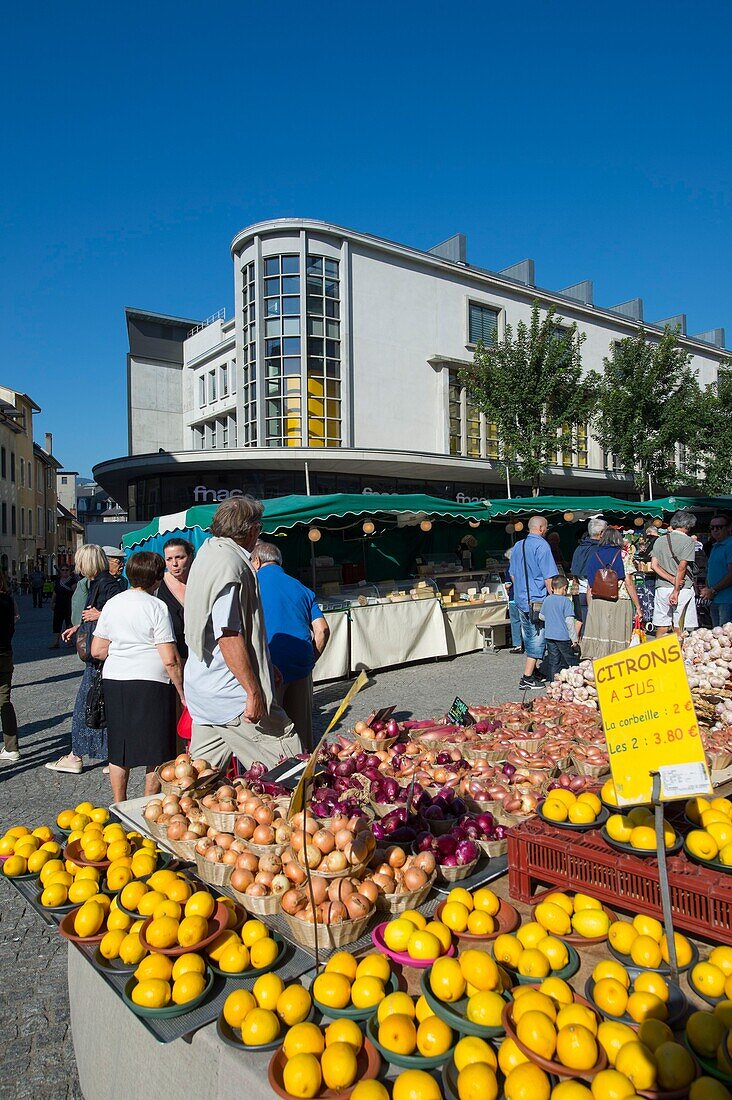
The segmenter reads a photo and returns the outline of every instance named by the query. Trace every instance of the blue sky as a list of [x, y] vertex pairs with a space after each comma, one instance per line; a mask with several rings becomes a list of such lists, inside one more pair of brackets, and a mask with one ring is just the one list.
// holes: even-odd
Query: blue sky
[[355, 3], [148, 3], [59, 5], [42, 0], [31, 9], [5, 6], [0, 76], [4, 108], [0, 124], [4, 166], [0, 175], [2, 383], [28, 391], [44, 409], [36, 419], [36, 439], [52, 430], [56, 455], [68, 466], [88, 475], [94, 462], [126, 453], [125, 305], [202, 318], [233, 302], [229, 241], [240, 228], [264, 217], [314, 216], [425, 249], [458, 231], [468, 234], [468, 261], [494, 270], [532, 255], [539, 285], [556, 289], [592, 277], [597, 305], [611, 305], [640, 294], [648, 321], [686, 311], [690, 333], [724, 325], [732, 343], [729, 65], [730, 5], [721, 2], [594, 5], [527, 0], [522, 4]]

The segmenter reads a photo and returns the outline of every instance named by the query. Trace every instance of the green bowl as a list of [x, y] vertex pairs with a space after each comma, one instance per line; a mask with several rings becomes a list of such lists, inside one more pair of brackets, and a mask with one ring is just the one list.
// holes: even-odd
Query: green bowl
[[[465, 1014], [469, 997], [463, 997], [451, 1004], [447, 1004], [441, 1001], [433, 994], [429, 984], [431, 968], [421, 974], [421, 990], [427, 1003], [434, 1013], [455, 1030], [463, 1034], [478, 1036], [487, 1040], [504, 1036], [505, 1032], [502, 1025], [489, 1027], [478, 1024], [468, 1020]], [[504, 1001], [508, 1002], [510, 998], [505, 992], [501, 995]]]
[[[444, 1065], [441, 1075], [444, 1095], [449, 1100], [458, 1100], [458, 1071], [453, 1058]], [[503, 1073], [497, 1068], [496, 1073], [499, 1090], [499, 1097], [503, 1097], [504, 1093], [503, 1089], [504, 1081]], [[555, 1080], [550, 1077], [550, 1080]]]
[[723, 863], [717, 859], [706, 860], [693, 854], [689, 849], [684, 840], [683, 850], [687, 858], [700, 866], [708, 868], [722, 874], [728, 875], [732, 874], [732, 866]]
[[132, 991], [138, 983], [134, 975], [129, 978], [122, 991], [123, 999], [132, 1012], [141, 1017], [152, 1019], [167, 1019], [176, 1017], [189, 1012], [200, 1005], [206, 998], [214, 984], [214, 973], [207, 967], [206, 975], [207, 979], [204, 989], [200, 995], [192, 1000], [180, 1005], [176, 1004], [170, 1004], [162, 1008], [155, 1009], [137, 1005], [132, 999]]
[[412, 1069], [429, 1070], [439, 1067], [452, 1058], [456, 1044], [443, 1054], [431, 1057], [425, 1057], [419, 1054], [406, 1055], [396, 1054], [378, 1042], [378, 1032], [379, 1028], [377, 1016], [372, 1016], [368, 1021], [366, 1027], [367, 1036], [386, 1062], [404, 1069]]
[[[351, 1006], [341, 1009], [330, 1007], [320, 1002], [313, 995], [313, 1003], [322, 1015], [330, 1019], [348, 1018], [357, 1021], [367, 1020], [373, 1014], [374, 1008], [379, 1006], [373, 1006], [366, 1008], [358, 1008]], [[398, 991], [398, 978], [396, 974], [392, 972], [387, 987], [387, 993]]]
[[[557, 971], [550, 971], [549, 977], [558, 978], [566, 981], [577, 973], [580, 967], [580, 961], [579, 954], [572, 945], [565, 942], [569, 957], [568, 962], [564, 967]], [[520, 975], [517, 971], [506, 968], [517, 985], [535, 984], [538, 980], [534, 977]], [[506, 966], [506, 963], [500, 965]]]
[[54, 907], [42, 905], [41, 900], [42, 890], [36, 898], [36, 902], [42, 912], [59, 915], [64, 915], [77, 907], [78, 903], [68, 902], [61, 906], [56, 906]]
[[242, 981], [248, 979], [255, 979], [261, 975], [265, 974], [274, 970], [280, 965], [288, 949], [288, 945], [283, 939], [279, 933], [273, 932], [272, 939], [278, 944], [279, 948], [278, 953], [273, 962], [267, 966], [256, 969], [248, 969], [240, 973], [231, 973], [224, 971], [217, 966], [214, 961], [208, 958], [208, 965], [215, 974], [228, 980], [237, 981]]
[[684, 1034], [682, 1042], [699, 1064], [702, 1070], [703, 1074], [713, 1077], [723, 1082], [729, 1087], [732, 1083], [732, 1073], [727, 1073], [723, 1070], [719, 1068], [715, 1062], [705, 1058], [692, 1048], [685, 1034]]
[[[666, 979], [669, 990], [669, 999], [667, 1003], [668, 1016], [665, 1022], [672, 1028], [682, 1020], [687, 1013], [688, 1005], [686, 998], [678, 985]], [[624, 1023], [632, 1027], [638, 1023], [627, 1012], [617, 1016], [601, 1009], [595, 1000], [594, 996], [595, 982], [591, 975], [585, 983], [585, 997], [591, 1004], [594, 1010], [606, 1020]], [[640, 972], [636, 967], [634, 972], [629, 969], [631, 983]]]
[[[628, 968], [635, 968], [639, 970], [647, 970], [663, 974], [664, 976], [670, 974], [670, 966], [662, 961], [660, 966], [655, 968], [645, 967], [637, 967], [630, 955], [623, 955], [608, 941], [608, 949], [611, 955], [618, 961]], [[691, 953], [691, 958], [688, 964], [678, 967], [678, 972], [680, 973], [691, 970], [699, 960], [699, 952], [697, 947], [694, 943], [690, 943]], [[696, 991], [692, 985], [692, 990]]]
[[[224, 1018], [221, 1013], [217, 1020], [217, 1034], [224, 1044], [244, 1053], [262, 1053], [277, 1050], [282, 1044], [287, 1028], [281, 1025], [280, 1031], [276, 1039], [270, 1043], [255, 1046], [246, 1045]], [[311, 1006], [311, 1010], [306, 1018], [306, 1022], [312, 1022], [315, 1018], [314, 1006]]]

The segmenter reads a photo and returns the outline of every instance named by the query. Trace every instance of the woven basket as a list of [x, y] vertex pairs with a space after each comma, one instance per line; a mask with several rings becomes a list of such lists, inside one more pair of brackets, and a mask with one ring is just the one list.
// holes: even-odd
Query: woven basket
[[464, 798], [465, 803], [472, 812], [491, 812], [498, 821], [498, 814], [502, 809], [503, 803], [499, 800], [490, 800], [482, 801], [474, 799], [466, 795]]
[[[370, 822], [373, 821], [376, 815], [376, 811], [373, 804], [361, 804], [360, 809], [365, 817], [366, 820]], [[333, 818], [323, 818], [320, 823], [321, 827], [327, 829], [331, 828]]]
[[449, 867], [438, 866], [437, 874], [442, 881], [449, 882], [455, 882], [463, 880], [471, 875], [477, 865], [478, 860], [475, 860], [470, 863], [461, 866]]
[[535, 737], [536, 738], [516, 738], [513, 742], [513, 746], [529, 753], [536, 753], [540, 749], [544, 739]]
[[250, 896], [236, 890], [229, 884], [229, 888], [237, 901], [250, 913], [257, 916], [276, 916], [280, 911], [280, 906], [281, 894], [271, 894], [264, 897], [258, 897]]
[[484, 853], [491, 858], [497, 858], [506, 854], [508, 849], [508, 842], [506, 838], [503, 840], [495, 840], [491, 841], [485, 840], [480, 840], [476, 842]]
[[370, 738], [354, 733], [353, 736], [355, 741], [366, 751], [371, 752], [388, 749], [397, 742], [398, 736], [382, 739], [376, 739]]
[[376, 904], [379, 910], [387, 912], [394, 917], [408, 909], [415, 909], [425, 901], [436, 879], [436, 872], [434, 872], [423, 887], [409, 892], [389, 894], [379, 894]]
[[155, 769], [155, 773], [161, 785], [161, 790], [164, 795], [172, 794], [181, 796], [184, 792], [175, 781], [168, 781], [163, 779], [161, 775], [161, 770], [169, 764], [175, 764], [174, 759], [163, 763]]
[[196, 852], [195, 857], [196, 867], [199, 878], [211, 885], [219, 887], [228, 885], [234, 866], [233, 864], [213, 863], [207, 860], [200, 853]]
[[722, 771], [729, 767], [732, 762], [732, 754], [728, 752], [720, 751], [713, 753], [707, 753], [706, 756], [709, 768], [714, 771]]
[[362, 936], [374, 915], [375, 910], [365, 916], [354, 920], [345, 921], [338, 924], [329, 925], [309, 923], [288, 914], [283, 914], [283, 918], [287, 924], [293, 939], [301, 946], [314, 952], [316, 940], [319, 950], [338, 949], [356, 941]]
[[166, 837], [163, 838], [168, 846], [171, 848], [180, 859], [186, 862], [195, 862], [196, 858], [195, 847], [197, 840], [190, 840], [186, 841], [180, 840], [172, 840]]
[[167, 823], [161, 826], [152, 821], [146, 821], [146, 826], [154, 838], [165, 841], [166, 843], [170, 843], [167, 837]]
[[591, 765], [572, 754], [571, 759], [578, 775], [587, 777], [598, 778], [610, 772], [610, 768], [609, 761], [605, 763], [597, 765]]
[[392, 810], [396, 808], [395, 805], [375, 803], [377, 802], [371, 802], [370, 804], [376, 816], [380, 818], [384, 816]]
[[[365, 869], [368, 864], [364, 862], [356, 865], [350, 865], [342, 871], [334, 872], [330, 872], [325, 870], [320, 866], [310, 869], [312, 873], [327, 880], [331, 880], [349, 877], [357, 878]], [[307, 873], [307, 868], [294, 855], [293, 857], [298, 866]]]
[[466, 747], [463, 751], [464, 758], [471, 762], [481, 760], [491, 764], [496, 764], [505, 762], [510, 749], [506, 748], [490, 750], [480, 748], [480, 746], [475, 746], [471, 747]]
[[456, 819], [447, 819], [445, 820], [430, 820], [428, 824], [430, 832], [437, 836], [445, 835], [451, 832], [456, 822]]
[[233, 833], [237, 817], [243, 816], [243, 813], [231, 812], [222, 813], [218, 811], [214, 811], [202, 805], [202, 812], [208, 825], [217, 829], [217, 831], [224, 832]]
[[273, 855], [280, 856], [284, 850], [288, 847], [287, 843], [283, 844], [261, 845], [255, 844], [248, 840], [244, 840], [243, 842], [249, 850], [259, 858], [266, 856]]

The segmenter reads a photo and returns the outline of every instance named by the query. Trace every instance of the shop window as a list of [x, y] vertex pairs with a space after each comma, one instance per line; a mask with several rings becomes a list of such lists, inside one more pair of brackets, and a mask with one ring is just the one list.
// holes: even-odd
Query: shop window
[[468, 344], [473, 345], [480, 341], [487, 346], [495, 344], [497, 334], [499, 311], [500, 310], [470, 301], [469, 306], [468, 333]]
[[219, 369], [219, 390], [222, 398], [228, 396], [229, 391], [228, 374], [228, 364], [222, 364]]
[[488, 422], [483, 414], [468, 401], [466, 391], [459, 383], [457, 372], [449, 371], [448, 396], [449, 434], [450, 454], [477, 458], [484, 457], [496, 460], [500, 459], [500, 443], [496, 424]]
[[200, 409], [206, 406], [206, 383], [205, 376], [201, 375], [198, 379], [198, 402]]
[[217, 379], [215, 370], [210, 370], [208, 376], [208, 398], [209, 402], [213, 402], [217, 400]]

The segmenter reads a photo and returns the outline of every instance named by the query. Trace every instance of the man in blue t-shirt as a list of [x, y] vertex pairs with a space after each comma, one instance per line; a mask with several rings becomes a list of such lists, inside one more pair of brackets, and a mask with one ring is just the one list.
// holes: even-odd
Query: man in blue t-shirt
[[732, 540], [728, 516], [719, 515], [712, 518], [710, 528], [713, 544], [709, 552], [706, 587], [701, 592], [701, 598], [711, 600], [710, 609], [713, 626], [721, 626], [732, 621]]
[[293, 722], [305, 749], [310, 752], [313, 748], [312, 710], [313, 702], [312, 669], [324, 649], [329, 637], [330, 630], [313, 592], [283, 570], [281, 552], [274, 544], [258, 540], [251, 554], [251, 563], [257, 573], [271, 658], [283, 681], [280, 690], [282, 707]]
[[537, 664], [545, 655], [544, 627], [539, 621], [539, 614], [544, 598], [551, 593], [551, 581], [556, 572], [556, 565], [550, 548], [546, 540], [547, 520], [540, 516], [532, 516], [529, 521], [527, 538], [515, 545], [510, 562], [509, 572], [513, 586], [513, 598], [518, 609], [526, 659], [519, 686], [522, 690], [542, 688], [547, 677], [538, 674]]

